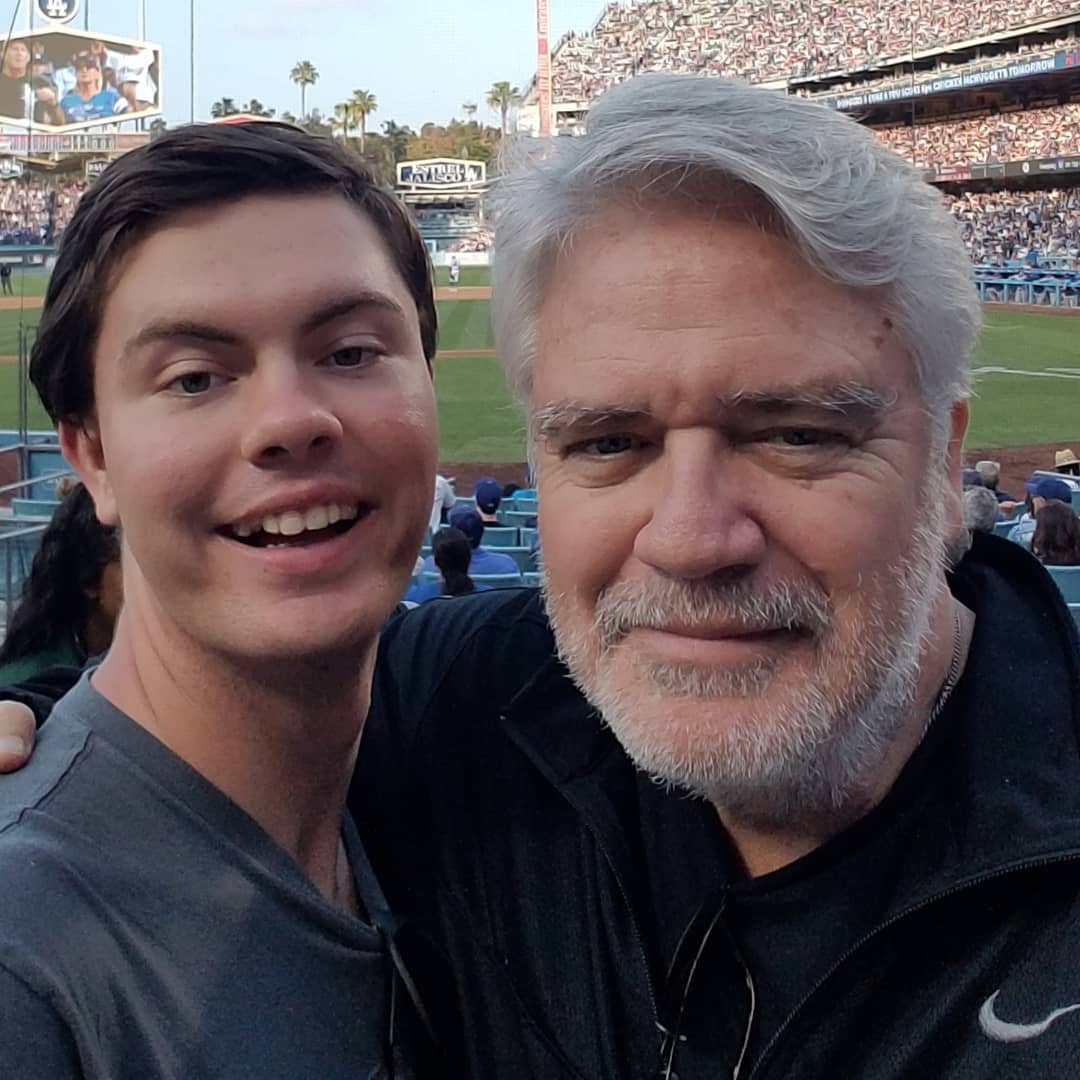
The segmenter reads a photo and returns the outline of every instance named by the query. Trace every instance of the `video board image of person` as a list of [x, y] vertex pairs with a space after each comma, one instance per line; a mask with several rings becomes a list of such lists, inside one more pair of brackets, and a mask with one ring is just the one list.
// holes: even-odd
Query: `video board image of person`
[[3, 61], [0, 65], [0, 118], [52, 127], [103, 122], [159, 110], [160, 57], [155, 49], [142, 43], [44, 31], [31, 38], [13, 37], [3, 45]]

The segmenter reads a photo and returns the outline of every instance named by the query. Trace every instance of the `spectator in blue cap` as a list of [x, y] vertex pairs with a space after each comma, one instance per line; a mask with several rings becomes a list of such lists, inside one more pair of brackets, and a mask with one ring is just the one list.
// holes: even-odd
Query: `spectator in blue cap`
[[[520, 570], [514, 559], [507, 555], [486, 549], [481, 544], [485, 526], [478, 512], [463, 506], [451, 512], [448, 523], [450, 528], [459, 530], [468, 538], [473, 550], [467, 573], [473, 578], [477, 575], [506, 574], [520, 575]], [[437, 571], [433, 556], [428, 556], [423, 563], [423, 571], [428, 572]]]
[[1036, 475], [1025, 485], [1031, 504], [1030, 511], [1024, 515], [1020, 522], [1009, 532], [1008, 539], [1029, 549], [1036, 529], [1036, 514], [1051, 501], [1060, 501], [1071, 507], [1072, 488], [1065, 481], [1052, 476]]
[[474, 499], [476, 503], [479, 516], [484, 523], [498, 525], [497, 511], [501, 503], [503, 495], [502, 487], [497, 480], [491, 477], [484, 477], [476, 482], [474, 486]]

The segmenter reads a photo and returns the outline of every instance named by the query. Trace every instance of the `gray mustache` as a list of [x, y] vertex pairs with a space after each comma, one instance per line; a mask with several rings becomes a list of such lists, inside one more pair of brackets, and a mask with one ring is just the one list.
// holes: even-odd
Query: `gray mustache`
[[674, 626], [693, 629], [720, 625], [741, 633], [754, 633], [781, 629], [819, 635], [830, 627], [834, 615], [827, 594], [813, 583], [803, 582], [796, 584], [787, 582], [759, 585], [748, 579], [735, 580], [707, 578], [694, 581], [663, 579], [645, 584], [621, 583], [601, 592], [595, 610], [595, 627], [603, 649], [611, 648], [631, 631], [638, 628], [661, 629]]

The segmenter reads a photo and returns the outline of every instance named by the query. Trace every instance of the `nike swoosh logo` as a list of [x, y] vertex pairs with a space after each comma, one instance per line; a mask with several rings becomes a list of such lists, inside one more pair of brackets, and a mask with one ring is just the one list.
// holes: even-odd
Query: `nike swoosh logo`
[[1001, 990], [994, 992], [983, 1004], [979, 1013], [979, 1021], [981, 1029], [986, 1036], [995, 1041], [1009, 1043], [1028, 1040], [1041, 1036], [1061, 1017], [1074, 1012], [1080, 1012], [1080, 1003], [1070, 1005], [1053, 1011], [1044, 1020], [1030, 1024], [1013, 1023], [1001, 1020], [995, 1013], [995, 1002]]

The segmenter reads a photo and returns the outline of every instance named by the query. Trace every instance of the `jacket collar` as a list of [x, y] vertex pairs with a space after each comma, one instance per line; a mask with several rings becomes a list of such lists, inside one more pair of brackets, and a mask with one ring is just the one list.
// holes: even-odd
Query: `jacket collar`
[[[1080, 653], [1075, 626], [1057, 588], [1040, 564], [1019, 546], [994, 537], [979, 537], [949, 582], [955, 595], [977, 614], [967, 665], [949, 704], [882, 804], [826, 848], [874, 830], [905, 799], [925, 824], [918, 849], [899, 855], [895, 879], [908, 907], [973, 880], [1025, 864], [1080, 855]], [[633, 767], [617, 742], [572, 682], [563, 665], [553, 657], [501, 711], [509, 735], [600, 838], [618, 874], [634, 876], [627, 822], [621, 819], [618, 792], [633, 776]], [[922, 783], [908, 782], [916, 770]]]

